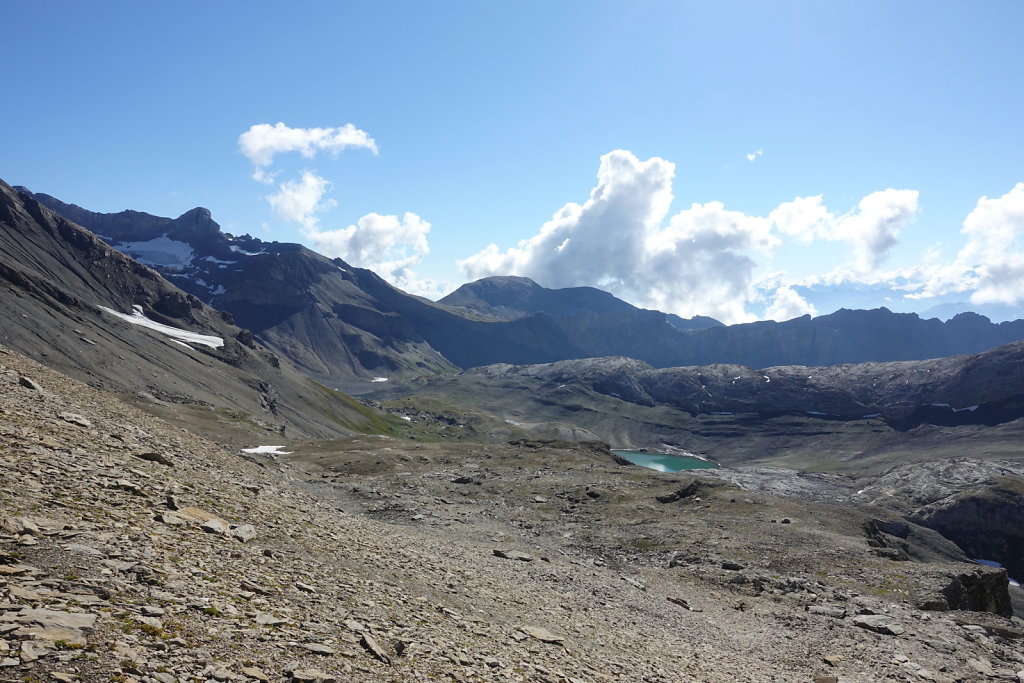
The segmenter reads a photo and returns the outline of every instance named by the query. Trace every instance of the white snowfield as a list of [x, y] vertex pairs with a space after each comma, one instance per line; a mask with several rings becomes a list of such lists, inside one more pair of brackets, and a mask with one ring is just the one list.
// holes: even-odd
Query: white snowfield
[[244, 448], [240, 450], [245, 453], [256, 454], [262, 454], [285, 455], [291, 454], [292, 452], [283, 451], [284, 446], [276, 446], [267, 445], [263, 446], [259, 446], [250, 448]]
[[161, 266], [184, 267], [190, 265], [195, 255], [194, 250], [186, 243], [171, 239], [166, 234], [152, 240], [133, 242], [128, 242], [117, 245], [116, 249], [149, 266]]
[[99, 306], [100, 310], [104, 311], [132, 324], [142, 326], [170, 337], [172, 341], [184, 344], [199, 344], [215, 348], [224, 346], [224, 338], [208, 335], [204, 335], [162, 324], [147, 318], [144, 314], [141, 306], [134, 305], [132, 314], [125, 314], [103, 306]]

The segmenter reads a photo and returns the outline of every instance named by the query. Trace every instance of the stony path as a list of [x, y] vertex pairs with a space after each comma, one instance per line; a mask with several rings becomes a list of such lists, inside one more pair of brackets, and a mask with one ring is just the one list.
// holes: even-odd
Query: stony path
[[[496, 515], [484, 524], [486, 501], [443, 524], [392, 524], [350, 510], [350, 501], [314, 492], [305, 473], [288, 464], [262, 466], [0, 349], [0, 681], [107, 681], [167, 683], [202, 681], [528, 681], [568, 683], [607, 681], [1015, 680], [1024, 663], [1019, 647], [1020, 624], [992, 617], [985, 625], [963, 625], [937, 614], [856, 595], [807, 578], [754, 590], [746, 572], [706, 564], [674, 569], [610, 563], [547, 543], [546, 536], [516, 533]], [[397, 477], [430, 515], [455, 506], [439, 499], [429, 480]]]

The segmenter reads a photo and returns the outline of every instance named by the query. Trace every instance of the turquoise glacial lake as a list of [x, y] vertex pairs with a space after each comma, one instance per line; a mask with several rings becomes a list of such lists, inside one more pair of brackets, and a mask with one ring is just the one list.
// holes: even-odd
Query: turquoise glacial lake
[[625, 450], [613, 450], [614, 453], [637, 465], [663, 472], [675, 472], [696, 469], [713, 469], [718, 467], [717, 463], [695, 457], [650, 453]]

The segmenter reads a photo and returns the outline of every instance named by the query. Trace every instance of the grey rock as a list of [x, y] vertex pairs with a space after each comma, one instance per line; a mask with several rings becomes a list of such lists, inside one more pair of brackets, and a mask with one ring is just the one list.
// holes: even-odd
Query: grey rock
[[495, 557], [526, 562], [531, 562], [535, 559], [529, 554], [517, 551], [494, 549], [492, 552]]
[[256, 536], [256, 531], [254, 526], [250, 524], [242, 524], [244, 525], [231, 526], [227, 532], [228, 535], [241, 541], [244, 543], [253, 540]]
[[904, 627], [892, 618], [887, 615], [857, 615], [852, 618], [852, 623], [856, 626], [878, 633], [886, 635], [902, 635], [905, 631]]
[[86, 645], [87, 636], [92, 633], [97, 618], [95, 614], [67, 612], [43, 609], [29, 609], [21, 612], [15, 621], [23, 626], [20, 633], [37, 639], [52, 641], [62, 640], [72, 644]]
[[201, 523], [200, 527], [203, 531], [220, 535], [226, 535], [230, 530], [230, 525], [224, 520], [217, 518], [211, 518]]
[[840, 619], [845, 618], [846, 614], [846, 610], [844, 608], [834, 605], [813, 605], [808, 608], [809, 613], [819, 615]]
[[335, 677], [315, 669], [296, 669], [291, 672], [291, 680], [295, 683], [333, 683], [337, 680]]
[[41, 392], [45, 390], [41, 387], [38, 383], [32, 379], [26, 376], [20, 376], [18, 381], [19, 385], [25, 388]]
[[173, 466], [173, 461], [162, 454], [155, 452], [144, 452], [140, 453], [135, 453], [134, 456], [140, 459], [151, 462], [155, 462], [162, 465], [169, 466]]
[[86, 428], [91, 428], [93, 423], [79, 414], [67, 412], [68, 413], [62, 413], [58, 416], [66, 422]]
[[519, 629], [527, 635], [540, 641], [555, 644], [560, 644], [564, 643], [564, 637], [557, 635], [542, 627], [532, 626], [523, 626]]
[[287, 620], [280, 618], [268, 613], [261, 612], [256, 615], [255, 620], [257, 624], [264, 626], [277, 626], [287, 624]]
[[337, 650], [328, 646], [318, 643], [305, 643], [300, 646], [310, 653], [331, 656], [337, 654]]
[[386, 664], [391, 664], [391, 658], [386, 652], [376, 641], [370, 634], [364, 632], [361, 637], [360, 644], [374, 656], [378, 660]]

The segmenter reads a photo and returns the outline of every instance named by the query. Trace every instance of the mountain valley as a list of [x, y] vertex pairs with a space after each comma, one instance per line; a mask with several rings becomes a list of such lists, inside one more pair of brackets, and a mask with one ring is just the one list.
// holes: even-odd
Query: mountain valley
[[[170, 219], [133, 211], [104, 215], [0, 183], [0, 585], [0, 681], [115, 681], [136, 683], [490, 680], [560, 683], [710, 681], [1024, 680], [1024, 593], [1009, 577], [1024, 578], [1024, 320], [998, 324], [966, 312], [945, 323], [879, 309], [738, 325], [641, 309], [594, 288], [549, 289], [523, 277], [492, 277], [467, 284], [436, 303], [399, 291], [372, 272], [302, 247], [224, 233], [204, 208]], [[721, 465], [717, 468], [665, 474], [625, 463], [609, 447], [695, 455]]]

